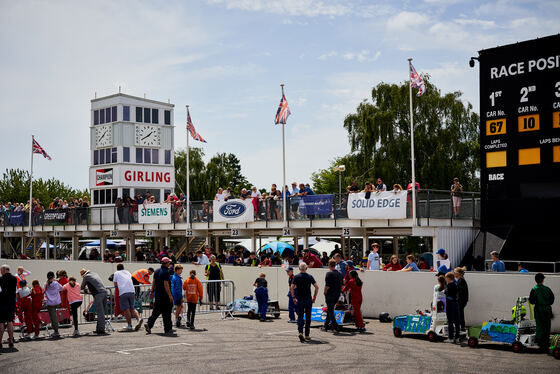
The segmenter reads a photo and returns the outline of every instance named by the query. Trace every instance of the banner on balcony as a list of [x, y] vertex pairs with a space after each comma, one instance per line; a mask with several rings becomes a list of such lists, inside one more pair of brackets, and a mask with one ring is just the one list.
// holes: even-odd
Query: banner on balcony
[[401, 191], [396, 193], [391, 191], [373, 192], [368, 196], [362, 192], [349, 194], [348, 199], [347, 211], [349, 219], [401, 219], [406, 218], [406, 201], [407, 191]]
[[242, 199], [234, 199], [226, 201], [221, 201], [213, 200], [213, 222], [240, 223], [250, 222], [254, 221], [254, 208], [252, 203], [252, 199], [240, 200]]
[[303, 215], [328, 215], [332, 214], [333, 210], [333, 196], [335, 196], [331, 194], [329, 195], [311, 195], [303, 196], [299, 204], [299, 213]]
[[44, 211], [43, 216], [43, 223], [46, 225], [64, 225], [66, 222], [67, 214], [67, 210], [56, 210], [48, 209]]
[[171, 205], [166, 203], [160, 204], [154, 204], [138, 205], [138, 222], [142, 224], [153, 223], [171, 223]]

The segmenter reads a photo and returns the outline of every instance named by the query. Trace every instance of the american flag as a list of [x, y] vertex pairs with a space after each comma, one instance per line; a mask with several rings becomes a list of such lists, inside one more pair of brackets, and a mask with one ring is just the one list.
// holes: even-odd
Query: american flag
[[189, 112], [187, 108], [187, 129], [193, 139], [202, 142], [207, 143], [206, 140], [201, 137], [199, 133], [197, 133], [191, 119]]
[[275, 119], [275, 124], [286, 124], [287, 119], [288, 117], [291, 113], [286, 99], [284, 95], [283, 95], [280, 102]]
[[424, 94], [426, 90], [426, 87], [424, 82], [415, 69], [411, 63], [409, 63], [410, 67], [410, 74], [411, 86], [418, 89], [419, 90], [416, 96], [420, 96]]
[[51, 160], [51, 158], [46, 152], [33, 137], [32, 148], [32, 153], [37, 154], [42, 154], [43, 156], [49, 160]]

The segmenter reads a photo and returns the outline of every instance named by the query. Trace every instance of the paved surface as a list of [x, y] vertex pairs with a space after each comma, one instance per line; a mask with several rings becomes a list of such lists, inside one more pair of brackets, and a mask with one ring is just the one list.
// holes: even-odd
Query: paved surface
[[[376, 320], [369, 320], [366, 334], [359, 334], [350, 329], [338, 335], [322, 332], [317, 327], [311, 330], [312, 341], [303, 344], [298, 341], [296, 325], [287, 323], [287, 315], [283, 312], [281, 318], [264, 323], [242, 317], [232, 320], [221, 320], [218, 315], [197, 316], [196, 324], [197, 330], [177, 329], [177, 337], [162, 337], [163, 329], [161, 323], [157, 322], [151, 335], [146, 335], [143, 328], [138, 332], [125, 333], [115, 332], [108, 336], [83, 335], [78, 338], [66, 337], [58, 341], [44, 340], [17, 343], [12, 351], [5, 344], [0, 357], [0, 373], [79, 373], [108, 372], [123, 373], [192, 372], [199, 373], [326, 372], [363, 373], [368, 372], [401, 373], [405, 372], [434, 373], [450, 372], [457, 373], [558, 373], [560, 369], [560, 360], [530, 350], [525, 353], [515, 355], [507, 345], [483, 344], [477, 349], [440, 342], [431, 344], [423, 336], [406, 335], [401, 338], [393, 337], [391, 324], [380, 323]], [[90, 332], [94, 326], [86, 325], [81, 330]], [[72, 329], [60, 329], [63, 334], [71, 334]], [[114, 323], [115, 328], [123, 327], [123, 323]]]

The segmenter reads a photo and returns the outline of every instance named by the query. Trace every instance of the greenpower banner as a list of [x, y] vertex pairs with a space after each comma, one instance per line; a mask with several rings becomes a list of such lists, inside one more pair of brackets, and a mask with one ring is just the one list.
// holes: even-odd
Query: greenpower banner
[[164, 204], [145, 204], [139, 205], [138, 214], [138, 222], [142, 224], [153, 223], [171, 223], [171, 204], [162, 203]]

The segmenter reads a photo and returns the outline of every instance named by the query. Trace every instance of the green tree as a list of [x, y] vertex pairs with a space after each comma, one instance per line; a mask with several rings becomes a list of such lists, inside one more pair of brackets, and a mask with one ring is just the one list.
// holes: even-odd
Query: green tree
[[[209, 197], [206, 194], [206, 168], [203, 159], [204, 153], [201, 148], [190, 147], [189, 156], [190, 180], [190, 196], [192, 201], [199, 201]], [[186, 194], [186, 150], [175, 151], [175, 172], [176, 188]]]
[[[237, 196], [242, 188], [249, 188], [250, 184], [241, 172], [241, 166], [238, 158], [233, 154], [219, 153], [212, 157], [206, 165], [203, 159], [204, 153], [201, 148], [191, 148], [189, 161], [190, 165], [190, 196], [192, 201], [200, 201], [206, 199], [213, 199], [216, 192], [219, 187], [225, 188], [231, 187]], [[175, 157], [176, 186], [179, 191], [186, 191], [186, 152], [184, 150], [176, 152]]]
[[[28, 201], [29, 197], [29, 171], [18, 169], [7, 169], [3, 174], [0, 184], [0, 201], [6, 202], [19, 203], [24, 203]], [[43, 205], [48, 205], [56, 197], [67, 200], [72, 197], [76, 198], [86, 196], [90, 197], [87, 189], [82, 190], [71, 188], [55, 178], [51, 178], [47, 180], [40, 178], [33, 181], [33, 198], [40, 200]]]
[[[423, 188], [448, 190], [454, 176], [458, 176], [466, 190], [474, 191], [479, 190], [478, 170], [480, 165], [478, 136], [479, 116], [472, 111], [472, 105], [462, 103], [460, 91], [442, 94], [438, 88], [432, 84], [427, 75], [425, 79], [427, 90], [423, 96], [414, 98], [413, 103], [415, 152], [416, 162], [416, 178]], [[362, 186], [365, 181], [373, 181], [380, 176], [389, 187], [396, 182], [404, 186], [410, 181], [410, 140], [409, 95], [408, 81], [399, 85], [381, 83], [372, 89], [372, 103], [364, 101], [357, 106], [356, 113], [349, 114], [345, 119], [343, 127], [347, 130], [351, 153], [344, 158], [346, 181], [355, 180]], [[337, 181], [333, 180], [330, 172], [322, 170], [315, 174], [314, 183], [333, 192], [338, 190]], [[340, 163], [337, 159], [332, 165]]]

